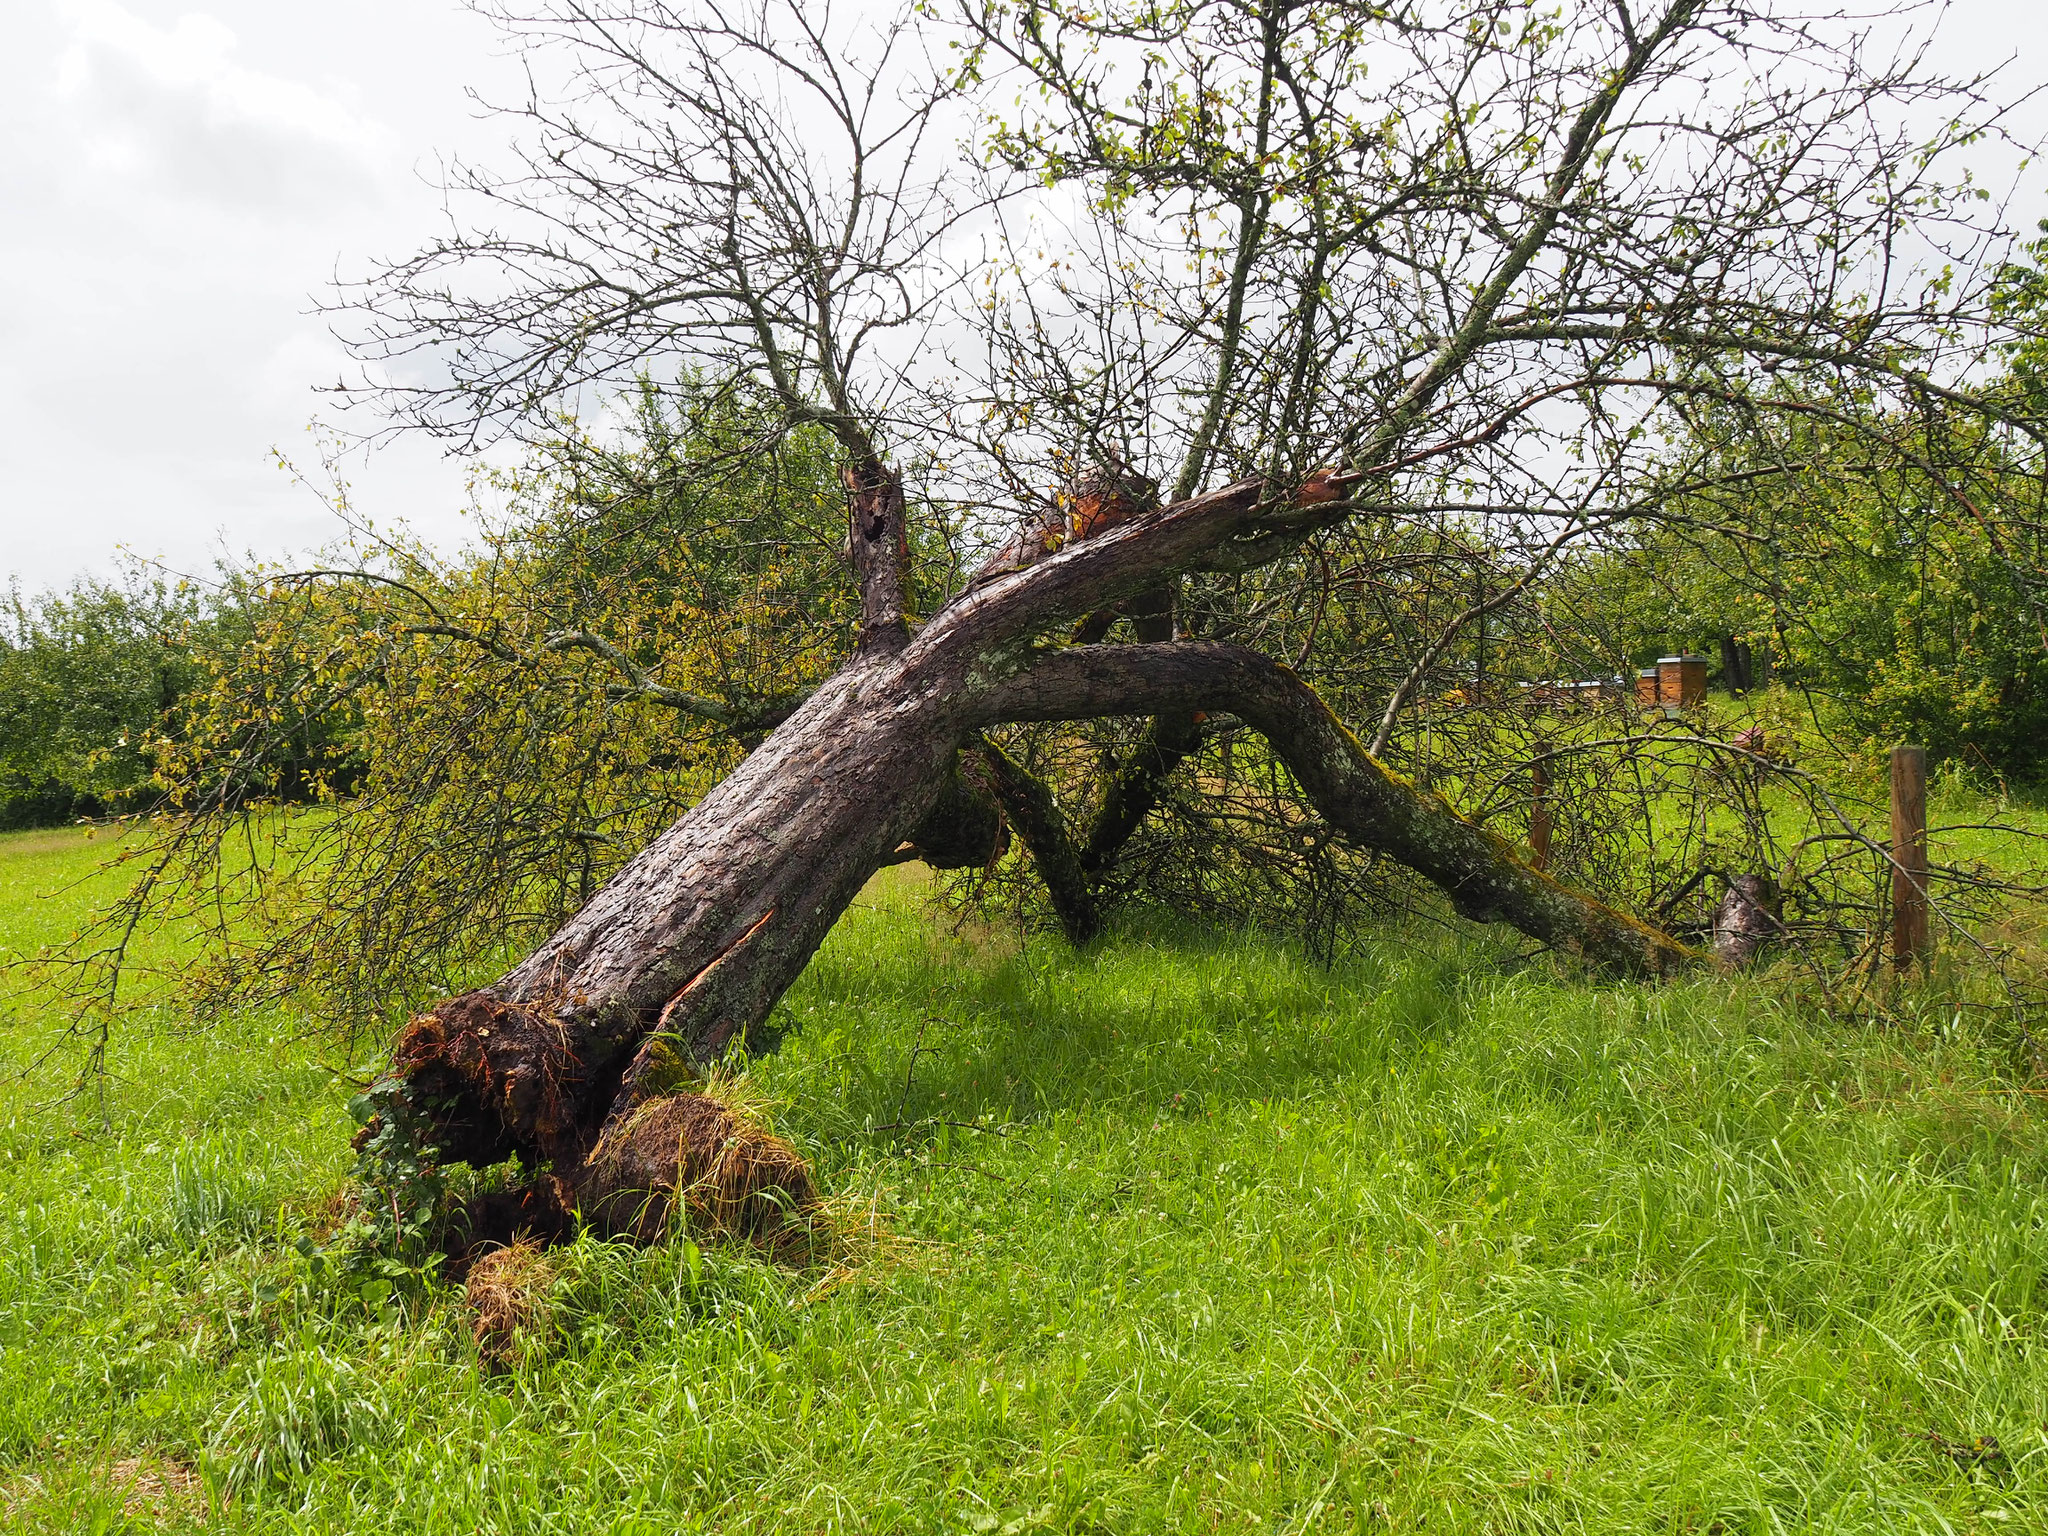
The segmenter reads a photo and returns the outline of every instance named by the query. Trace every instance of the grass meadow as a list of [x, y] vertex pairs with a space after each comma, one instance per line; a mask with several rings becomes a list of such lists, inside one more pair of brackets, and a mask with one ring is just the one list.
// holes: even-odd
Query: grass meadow
[[[0, 1525], [13, 1532], [1326, 1532], [1947, 1532], [2048, 1531], [2048, 1138], [2017, 1049], [1925, 993], [1881, 1024], [1828, 1021], [1759, 981], [1600, 986], [1472, 941], [1387, 942], [1326, 969], [1262, 938], [1139, 926], [1090, 951], [948, 925], [898, 876], [872, 886], [786, 1001], [787, 1040], [748, 1075], [844, 1214], [877, 1235], [833, 1269], [786, 1270], [733, 1246], [571, 1244], [517, 1364], [484, 1370], [451, 1284], [339, 1264], [317, 1246], [351, 1161], [343, 1048], [288, 1008], [194, 1030], [170, 1007], [138, 1006], [116, 1035], [104, 1086], [64, 1098], [76, 1058], [48, 1058], [55, 1008], [18, 993], [0, 1036]], [[103, 847], [72, 831], [0, 838], [0, 948], [22, 950], [67, 934], [103, 889], [86, 879]]]

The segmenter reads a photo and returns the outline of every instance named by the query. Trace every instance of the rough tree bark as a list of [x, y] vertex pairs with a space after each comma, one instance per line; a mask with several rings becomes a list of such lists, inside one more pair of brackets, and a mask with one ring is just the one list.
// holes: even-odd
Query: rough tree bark
[[1719, 641], [1721, 669], [1723, 684], [1731, 693], [1744, 694], [1754, 688], [1751, 649], [1747, 641], [1731, 635], [1722, 635]]
[[1776, 882], [1768, 875], [1749, 873], [1729, 877], [1727, 890], [1715, 909], [1711, 925], [1714, 957], [1725, 968], [1738, 971], [1752, 964], [1768, 944], [1782, 932], [1781, 894]]
[[[1260, 482], [1243, 482], [1075, 539], [1055, 551], [1008, 551], [913, 635], [906, 619], [902, 492], [894, 476], [877, 465], [848, 476], [852, 550], [863, 588], [863, 630], [854, 656], [682, 819], [631, 861], [544, 945], [492, 985], [435, 1005], [404, 1030], [389, 1068], [394, 1087], [425, 1120], [424, 1140], [442, 1161], [488, 1166], [514, 1156], [549, 1170], [547, 1204], [632, 1234], [653, 1230], [649, 1207], [677, 1194], [676, 1098], [664, 1093], [659, 1065], [671, 1055], [706, 1064], [763, 1021], [867, 879], [908, 843], [992, 855], [998, 822], [963, 838], [961, 752], [994, 723], [1125, 714], [1154, 716], [1163, 737], [1199, 712], [1230, 712], [1266, 736], [1322, 813], [1346, 836], [1407, 863], [1441, 886], [1468, 917], [1510, 923], [1538, 939], [1629, 975], [1656, 972], [1687, 956], [1675, 942], [1523, 865], [1508, 844], [1382, 768], [1297, 677], [1264, 657], [1235, 645], [1179, 640], [1041, 648], [1036, 637], [1158, 588], [1181, 571], [1259, 558], [1333, 512], [1327, 476], [1313, 496], [1271, 500]], [[1086, 859], [1085, 851], [1051, 849], [1052, 830], [1013, 810], [1031, 797], [1001, 753], [982, 747], [982, 775], [1041, 864]], [[1177, 741], [1164, 740], [1145, 773], [1168, 771]]]

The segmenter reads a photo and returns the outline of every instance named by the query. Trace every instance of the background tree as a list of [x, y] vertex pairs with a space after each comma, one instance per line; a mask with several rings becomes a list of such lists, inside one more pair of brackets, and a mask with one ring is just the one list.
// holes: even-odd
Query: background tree
[[1827, 731], [1843, 731], [1873, 754], [1904, 738], [1973, 769], [2030, 780], [2040, 769], [2039, 745], [2048, 731], [2043, 668], [2048, 666], [2048, 549], [2043, 546], [2041, 460], [1980, 419], [1944, 410], [1878, 412], [1863, 401], [1810, 398], [1772, 422], [1703, 418], [1696, 435], [1723, 455], [1730, 472], [1648, 526], [1604, 568], [1650, 599], [1633, 606], [1652, 632], [1704, 646], [1732, 634], [1772, 657]]
[[[631, 428], [612, 444], [564, 434], [524, 472], [498, 476], [482, 540], [450, 557], [361, 528], [316, 568], [259, 573], [249, 622], [236, 643], [199, 657], [179, 732], [153, 745], [174, 814], [162, 840], [130, 846], [139, 877], [125, 912], [172, 911], [208, 935], [206, 957], [179, 978], [201, 1009], [310, 990], [340, 1018], [373, 1023], [392, 1005], [455, 986], [465, 967], [542, 939], [635, 850], [684, 811], [843, 659], [851, 642], [853, 610], [835, 590], [844, 547], [841, 489], [817, 433], [791, 433], [767, 456], [732, 453], [759, 436], [759, 406], [731, 388], [637, 394]], [[282, 798], [320, 802], [316, 816], [275, 816], [268, 808]], [[258, 819], [260, 838], [222, 840], [221, 827]]]
[[140, 810], [153, 800], [156, 788], [151, 739], [161, 739], [167, 719], [200, 677], [201, 660], [227, 620], [194, 588], [134, 573], [124, 583], [80, 582], [67, 591], [30, 599], [15, 591], [0, 612], [0, 829], [54, 825], [76, 818]]

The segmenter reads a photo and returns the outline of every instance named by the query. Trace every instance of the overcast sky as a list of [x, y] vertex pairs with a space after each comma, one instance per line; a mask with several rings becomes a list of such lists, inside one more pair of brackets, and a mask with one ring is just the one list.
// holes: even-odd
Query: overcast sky
[[[442, 151], [487, 158], [506, 130], [476, 116], [464, 88], [510, 87], [511, 69], [489, 28], [450, 0], [210, 0], [6, 0], [6, 48], [0, 51], [0, 573], [34, 589], [112, 570], [119, 548], [196, 570], [222, 550], [274, 558], [324, 542], [335, 527], [320, 503], [275, 466], [273, 450], [315, 460], [306, 424], [329, 407], [313, 388], [338, 376], [343, 357], [309, 307], [333, 271], [410, 248], [432, 229], [438, 201], [422, 178]], [[405, 521], [441, 542], [460, 538], [464, 471], [423, 442], [402, 442], [350, 467], [357, 509], [383, 522]], [[2009, 94], [2048, 82], [2048, 32], [2039, 0], [1953, 0], [1937, 38], [1942, 67], [1960, 72], [2014, 57]], [[2048, 165], [2031, 174], [2027, 202], [2048, 210]], [[2028, 113], [2029, 132], [2048, 136], [2048, 109]]]

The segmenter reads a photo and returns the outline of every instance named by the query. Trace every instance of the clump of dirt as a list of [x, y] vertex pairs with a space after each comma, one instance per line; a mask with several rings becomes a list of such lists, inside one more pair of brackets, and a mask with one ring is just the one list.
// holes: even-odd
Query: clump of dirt
[[753, 1115], [701, 1092], [680, 1092], [649, 1099], [606, 1133], [573, 1182], [577, 1209], [588, 1223], [606, 1233], [652, 1243], [670, 1229], [680, 1208], [690, 1229], [757, 1241], [778, 1248], [808, 1236], [808, 1217], [820, 1199], [808, 1167], [791, 1145], [765, 1128]]
[[496, 1250], [516, 1247], [523, 1243], [547, 1246], [570, 1239], [576, 1224], [559, 1181], [545, 1175], [536, 1183], [471, 1195], [450, 1213], [442, 1241], [449, 1274], [458, 1279], [467, 1275], [474, 1264]]
[[463, 1298], [480, 1357], [489, 1368], [503, 1368], [514, 1363], [545, 1325], [547, 1296], [559, 1273], [539, 1241], [529, 1238], [481, 1255], [470, 1265]]

